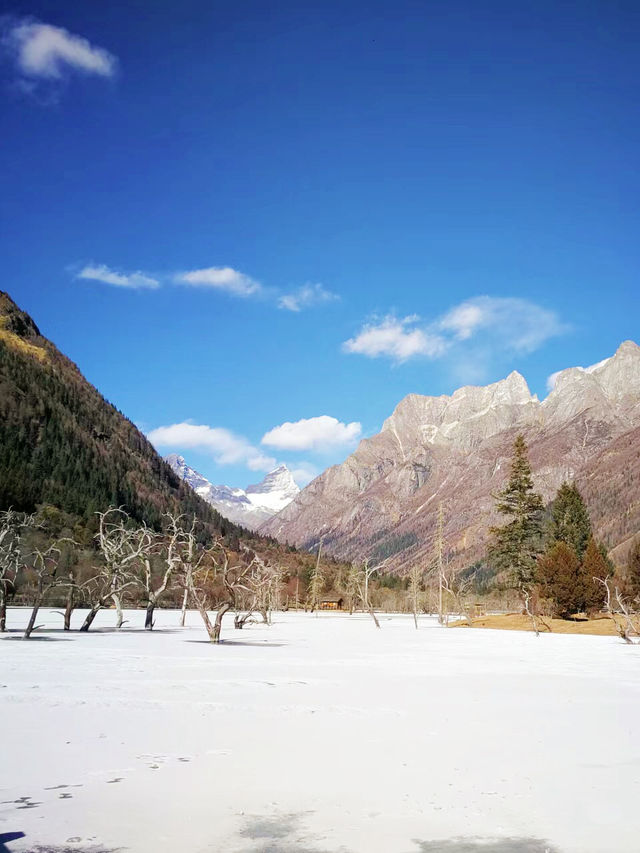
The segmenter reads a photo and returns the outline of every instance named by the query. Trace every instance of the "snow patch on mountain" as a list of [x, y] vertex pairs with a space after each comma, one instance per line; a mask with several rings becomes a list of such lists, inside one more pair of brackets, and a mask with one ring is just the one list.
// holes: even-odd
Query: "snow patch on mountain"
[[257, 529], [262, 523], [287, 506], [298, 494], [300, 490], [286, 465], [281, 465], [268, 473], [260, 483], [249, 485], [246, 490], [222, 485], [214, 485], [201, 474], [187, 464], [184, 458], [177, 454], [170, 454], [164, 458], [175, 473], [189, 485], [201, 497], [209, 503], [227, 519], [251, 529]]

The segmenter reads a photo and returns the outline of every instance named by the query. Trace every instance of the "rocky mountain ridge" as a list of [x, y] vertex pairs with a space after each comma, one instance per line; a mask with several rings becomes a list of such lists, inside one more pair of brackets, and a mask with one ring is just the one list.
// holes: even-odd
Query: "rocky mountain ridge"
[[[612, 549], [621, 549], [640, 528], [640, 483], [634, 479], [633, 436], [640, 427], [640, 346], [626, 340], [612, 356], [589, 368], [569, 368], [556, 374], [554, 388], [543, 401], [531, 394], [524, 378], [515, 371], [502, 380], [483, 387], [466, 386], [449, 395], [434, 397], [411, 394], [402, 400], [377, 435], [363, 440], [355, 452], [341, 465], [334, 466], [310, 483], [290, 505], [263, 525], [260, 531], [305, 548], [323, 537], [326, 549], [338, 556], [353, 559], [390, 557], [395, 568], [404, 569], [414, 560], [431, 560], [438, 503], [444, 502], [446, 541], [454, 564], [466, 565], [484, 554], [489, 526], [496, 521], [492, 496], [504, 483], [514, 438], [521, 431], [528, 441], [537, 489], [549, 500], [563, 479], [574, 479], [591, 499], [590, 506], [596, 527]], [[608, 474], [609, 482], [617, 482], [620, 488], [593, 490], [593, 482], [607, 477], [601, 461], [609, 448], [612, 452]]]
[[296, 497], [300, 490], [286, 465], [281, 465], [268, 473], [260, 483], [247, 486], [246, 490], [222, 485], [214, 485], [200, 473], [188, 465], [183, 457], [177, 454], [170, 454], [164, 458], [175, 473], [222, 515], [231, 521], [241, 524], [249, 529], [256, 529], [275, 514], [284, 508]]

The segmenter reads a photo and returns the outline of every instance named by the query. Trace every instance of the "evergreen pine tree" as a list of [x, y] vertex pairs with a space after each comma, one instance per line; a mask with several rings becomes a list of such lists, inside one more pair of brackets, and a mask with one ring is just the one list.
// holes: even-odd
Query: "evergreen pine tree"
[[496, 496], [496, 510], [511, 519], [504, 526], [490, 528], [493, 539], [491, 555], [497, 566], [508, 570], [511, 574], [513, 584], [523, 595], [528, 594], [536, 579], [536, 558], [542, 549], [541, 520], [543, 505], [541, 496], [534, 491], [531, 469], [527, 452], [527, 446], [523, 436], [519, 434], [514, 443], [514, 454], [511, 462], [510, 477], [505, 487]]
[[631, 549], [628, 560], [625, 585], [629, 595], [634, 602], [640, 602], [640, 538]]
[[606, 554], [591, 536], [588, 541], [582, 561], [582, 570], [583, 602], [584, 610], [588, 612], [602, 609], [604, 602], [604, 590], [602, 584], [595, 582], [594, 578], [606, 579], [611, 573], [611, 567]]
[[560, 486], [552, 505], [552, 517], [550, 529], [550, 540], [564, 542], [573, 548], [578, 558], [582, 559], [592, 533], [590, 517], [583, 499], [575, 484], [564, 483]]
[[555, 541], [538, 561], [538, 577], [542, 585], [544, 593], [553, 603], [555, 615], [564, 618], [583, 610], [584, 586], [581, 564], [573, 548], [563, 541]]

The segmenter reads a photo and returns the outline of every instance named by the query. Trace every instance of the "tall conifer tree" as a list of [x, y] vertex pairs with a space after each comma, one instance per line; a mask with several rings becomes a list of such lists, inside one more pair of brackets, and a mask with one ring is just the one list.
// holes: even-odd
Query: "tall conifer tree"
[[490, 554], [498, 567], [510, 570], [514, 587], [524, 595], [528, 594], [536, 579], [536, 558], [542, 549], [542, 530], [541, 521], [543, 506], [542, 497], [534, 491], [532, 475], [525, 439], [519, 434], [514, 443], [509, 479], [506, 485], [496, 496], [496, 510], [510, 519], [504, 526], [490, 528], [494, 539]]
[[555, 614], [561, 618], [566, 618], [584, 609], [585, 586], [581, 563], [574, 549], [565, 542], [559, 540], [552, 544], [538, 561], [538, 577], [541, 582], [543, 591], [553, 604]]
[[629, 555], [626, 576], [626, 586], [628, 589], [628, 593], [632, 598], [634, 602], [640, 601], [640, 540], [638, 540], [632, 548]]
[[552, 505], [552, 517], [550, 531], [551, 540], [555, 542], [563, 542], [572, 547], [579, 559], [582, 559], [592, 534], [590, 517], [582, 496], [575, 484], [564, 483], [560, 486]]
[[611, 573], [611, 565], [601, 546], [597, 544], [594, 538], [590, 536], [582, 560], [582, 571], [584, 608], [587, 612], [602, 609], [604, 602], [604, 590], [602, 585], [593, 578], [606, 579]]

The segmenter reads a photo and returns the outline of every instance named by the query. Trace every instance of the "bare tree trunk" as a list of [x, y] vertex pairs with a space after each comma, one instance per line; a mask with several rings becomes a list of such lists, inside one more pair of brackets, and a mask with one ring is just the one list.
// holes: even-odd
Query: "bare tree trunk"
[[150, 600], [147, 605], [146, 611], [145, 622], [145, 629], [149, 630], [153, 630], [153, 616], [156, 604]]
[[96, 616], [99, 611], [102, 607], [102, 603], [101, 602], [94, 604], [86, 617], [84, 622], [80, 628], [80, 632], [88, 632], [88, 631]]
[[208, 612], [204, 606], [198, 605], [198, 609], [205, 625], [209, 638], [213, 642], [218, 642], [214, 638], [214, 627], [211, 623]]
[[6, 620], [7, 598], [6, 590], [4, 588], [0, 583], [0, 632], [6, 632]]
[[180, 626], [183, 627], [185, 626], [186, 615], [188, 596], [188, 588], [185, 588], [183, 596], [183, 600], [182, 604], [181, 613]]
[[32, 610], [31, 615], [23, 636], [23, 639], [29, 639], [32, 632], [34, 628], [37, 616], [42, 600], [42, 596], [38, 596], [35, 601]]
[[68, 592], [65, 610], [64, 615], [64, 630], [66, 631], [70, 630], [71, 620], [71, 616], [75, 605], [75, 601], [74, 588], [70, 587]]
[[540, 633], [535, 613], [530, 607], [530, 593], [524, 589], [523, 594], [523, 598], [524, 608], [532, 623], [533, 629], [535, 633], [536, 637], [538, 637]]
[[368, 607], [368, 611], [370, 614], [374, 622], [375, 626], [379, 629], [381, 627], [377, 617], [373, 608], [370, 604]]
[[[202, 619], [211, 642], [218, 642], [215, 629], [211, 622], [206, 606], [206, 598], [200, 596], [196, 590], [192, 573], [188, 572], [186, 579], [187, 586], [186, 588]], [[219, 628], [217, 635], [219, 639]]]
[[363, 599], [364, 607], [370, 611], [369, 599], [368, 592], [369, 579], [368, 566], [368, 561], [365, 560], [364, 577], [364, 594]]
[[231, 608], [231, 602], [225, 602], [218, 608], [215, 623], [213, 630], [213, 636], [210, 634], [212, 642], [219, 643], [223, 617]]
[[621, 637], [628, 643], [633, 643], [632, 636], [639, 634], [638, 627], [634, 624], [630, 615], [629, 610], [617, 586], [616, 585], [615, 590], [616, 599], [620, 608], [621, 614], [624, 620], [624, 626], [620, 625], [618, 631]]
[[247, 622], [252, 621], [256, 621], [251, 619], [252, 611], [248, 610], [244, 614], [238, 613], [234, 620], [234, 627], [238, 630], [242, 630]]
[[123, 617], [123, 613], [121, 596], [117, 593], [113, 593], [111, 597], [115, 604], [117, 616], [116, 617], [116, 629], [120, 629], [122, 626], [124, 621]]

